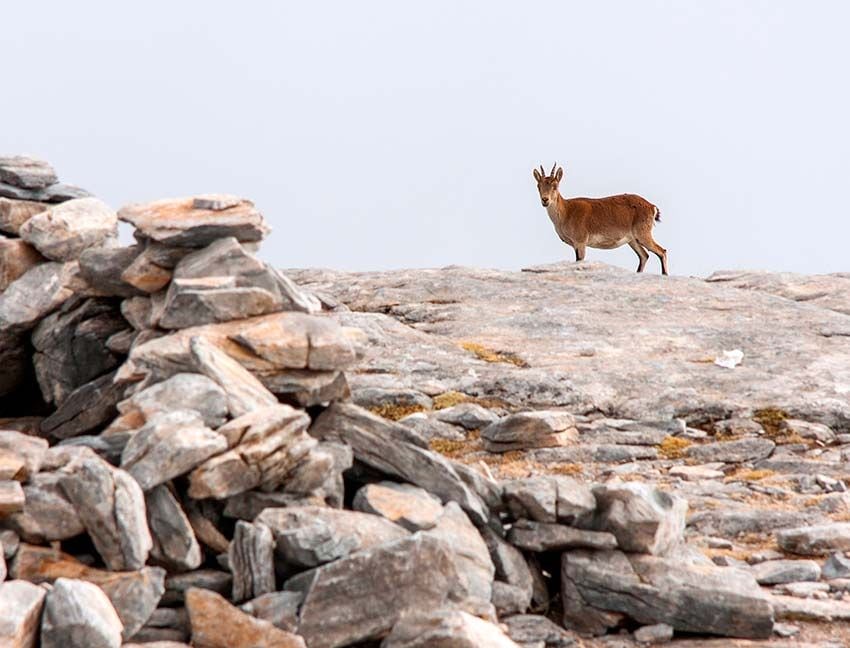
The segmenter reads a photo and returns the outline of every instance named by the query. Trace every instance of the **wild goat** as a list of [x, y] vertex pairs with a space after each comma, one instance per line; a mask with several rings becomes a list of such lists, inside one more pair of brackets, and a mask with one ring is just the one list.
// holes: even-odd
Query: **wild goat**
[[652, 232], [655, 221], [660, 221], [660, 211], [657, 207], [638, 195], [626, 194], [595, 199], [589, 198], [563, 198], [559, 191], [559, 184], [563, 176], [563, 169], [555, 164], [547, 177], [542, 165], [533, 171], [542, 203], [560, 239], [575, 249], [576, 262], [584, 259], [586, 247], [601, 249], [612, 249], [628, 244], [640, 258], [637, 272], [643, 272], [648, 256], [647, 249], [660, 258], [663, 274], [668, 275], [666, 250], [653, 239]]

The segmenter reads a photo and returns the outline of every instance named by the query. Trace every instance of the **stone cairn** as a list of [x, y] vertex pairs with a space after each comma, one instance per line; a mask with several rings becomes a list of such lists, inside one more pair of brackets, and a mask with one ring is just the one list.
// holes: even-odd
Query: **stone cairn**
[[[209, 647], [270, 646], [324, 648], [343, 646], [565, 647], [582, 645], [581, 637], [636, 627], [648, 641], [664, 640], [675, 631], [754, 638], [771, 636], [774, 624], [772, 605], [750, 573], [716, 566], [683, 542], [686, 502], [645, 483], [587, 485], [567, 476], [552, 475], [502, 481], [433, 451], [417, 431], [352, 404], [344, 372], [355, 365], [369, 339], [322, 314], [324, 303], [251, 254], [270, 230], [252, 202], [228, 195], [207, 195], [129, 205], [116, 212], [82, 190], [60, 184], [48, 163], [15, 156], [0, 161], [0, 441], [0, 646], [91, 647], [152, 643]], [[564, 412], [516, 413], [500, 419], [477, 405], [465, 404], [444, 412], [447, 421], [478, 430], [492, 452], [554, 444], [576, 433], [574, 419]], [[123, 247], [116, 242], [118, 220], [134, 226], [136, 244]]]

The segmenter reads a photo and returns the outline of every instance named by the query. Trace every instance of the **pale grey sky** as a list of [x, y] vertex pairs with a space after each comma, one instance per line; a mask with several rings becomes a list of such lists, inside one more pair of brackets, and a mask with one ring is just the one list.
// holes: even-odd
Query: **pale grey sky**
[[[86, 186], [116, 207], [128, 202], [203, 192], [233, 192], [255, 200], [274, 228], [262, 255], [277, 265], [368, 269], [456, 264], [510, 268], [574, 257], [557, 238], [536, 195], [531, 167], [559, 162], [566, 168], [561, 192], [568, 196], [637, 192], [661, 207], [663, 219], [654, 234], [668, 250], [672, 273], [704, 275], [715, 269], [740, 267], [817, 272], [850, 270], [846, 248], [850, 227], [846, 195], [850, 142], [848, 77], [850, 6], [847, 2], [766, 0], [545, 2], [371, 1], [278, 2], [156, 1], [143, 2], [21, 2], [3, 6], [0, 153], [30, 152], [52, 160], [62, 179]], [[615, 252], [588, 250], [588, 258], [635, 267], [634, 253], [625, 247]], [[660, 271], [653, 256], [647, 270]]]

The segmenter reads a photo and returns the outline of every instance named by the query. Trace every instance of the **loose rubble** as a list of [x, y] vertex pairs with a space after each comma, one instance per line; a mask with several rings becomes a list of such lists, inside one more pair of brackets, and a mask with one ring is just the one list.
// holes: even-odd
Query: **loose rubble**
[[[112, 208], [82, 190], [60, 184], [48, 163], [21, 157], [0, 157], [0, 558], [0, 644], [12, 646], [281, 646], [294, 648], [470, 646], [555, 648], [627, 645], [755, 645], [735, 642], [827, 641], [829, 621], [850, 620], [850, 506], [844, 466], [850, 457], [850, 412], [815, 375], [804, 377], [823, 408], [803, 402], [785, 374], [772, 388], [752, 376], [765, 355], [745, 347], [746, 361], [730, 372], [712, 365], [725, 344], [743, 345], [739, 338], [715, 339], [712, 351], [688, 346], [687, 380], [643, 376], [642, 392], [596, 362], [622, 362], [616, 344], [596, 342], [578, 311], [562, 319], [556, 335], [546, 313], [520, 312], [491, 287], [496, 272], [445, 269], [393, 284], [385, 275], [340, 275], [323, 271], [281, 272], [253, 255], [270, 228], [252, 201], [220, 193]], [[621, 317], [634, 318], [650, 288], [675, 303], [684, 284], [723, 310], [780, 289], [763, 279], [734, 289], [695, 280], [632, 278], [590, 263], [533, 269], [496, 283], [507, 292], [532, 281], [562, 308], [593, 280], [622, 291]], [[838, 338], [849, 312], [836, 292], [808, 349]], [[498, 304], [490, 339], [475, 325], [467, 301], [482, 293]], [[533, 333], [524, 349], [473, 341], [470, 336], [496, 340], [513, 326]], [[655, 342], [674, 354], [684, 338], [666, 330]], [[118, 219], [136, 229], [132, 246], [117, 242]], [[547, 357], [576, 365], [572, 375], [544, 365]], [[754, 379], [753, 394], [729, 394], [730, 386]], [[840, 365], [824, 358], [820, 371], [842, 375]], [[539, 342], [539, 326], [561, 342]], [[456, 319], [464, 336], [452, 339]]]

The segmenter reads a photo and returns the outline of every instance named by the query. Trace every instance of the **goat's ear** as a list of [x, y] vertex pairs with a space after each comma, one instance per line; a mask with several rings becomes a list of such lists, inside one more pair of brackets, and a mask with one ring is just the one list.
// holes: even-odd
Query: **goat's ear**
[[555, 177], [556, 181], [560, 182], [563, 176], [563, 168], [559, 167], [555, 173]]
[[535, 168], [533, 172], [534, 179], [539, 183], [542, 177], [539, 171]]

